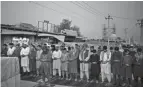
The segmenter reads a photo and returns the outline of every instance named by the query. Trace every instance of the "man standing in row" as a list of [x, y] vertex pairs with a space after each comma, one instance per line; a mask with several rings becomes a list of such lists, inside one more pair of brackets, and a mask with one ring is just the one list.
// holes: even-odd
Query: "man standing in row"
[[109, 83], [110, 84], [106, 84], [109, 85], [111, 84], [111, 66], [110, 62], [111, 58], [111, 52], [109, 51], [107, 51], [107, 46], [103, 46], [103, 50], [100, 54], [101, 67], [101, 71], [102, 83], [106, 80], [104, 79], [107, 78]]
[[87, 80], [88, 83], [89, 81], [89, 61], [88, 61], [90, 57], [90, 50], [88, 49], [88, 45], [87, 44], [83, 44], [83, 48], [80, 53], [79, 57], [80, 61], [80, 77], [82, 81], [85, 73]]
[[95, 79], [97, 84], [99, 82], [100, 68], [100, 58], [98, 54], [97, 55], [96, 50], [93, 50], [93, 53], [90, 57], [89, 61], [91, 64], [91, 78], [93, 82]]
[[[117, 85], [119, 86], [120, 84], [120, 76], [121, 64], [122, 54], [119, 50], [119, 47], [115, 47], [115, 51], [112, 55], [111, 60], [112, 71], [113, 75], [113, 79], [114, 83], [112, 84]], [[118, 78], [118, 79], [117, 80], [117, 78]]]
[[13, 56], [14, 50], [17, 48], [15, 48], [13, 43], [9, 43], [9, 47], [7, 53], [8, 57], [13, 57], [14, 55]]
[[29, 64], [29, 57], [30, 49], [27, 44], [23, 44], [23, 46], [20, 53], [21, 57], [21, 66], [23, 69], [24, 74], [27, 72], [28, 75], [30, 73]]
[[141, 80], [142, 86], [140, 87], [143, 87], [143, 55], [142, 50], [143, 49], [139, 48], [137, 50], [137, 54], [136, 52], [135, 57], [133, 63], [134, 61], [133, 65], [134, 63], [133, 68], [133, 72], [135, 83], [135, 87], [138, 87], [138, 81], [139, 83], [138, 79], [141, 78]]
[[58, 69], [59, 78], [60, 77], [61, 79], [61, 57], [62, 53], [60, 49], [59, 50], [59, 46], [56, 46], [56, 50], [54, 51], [52, 56], [53, 62], [53, 76], [56, 76], [57, 72]]

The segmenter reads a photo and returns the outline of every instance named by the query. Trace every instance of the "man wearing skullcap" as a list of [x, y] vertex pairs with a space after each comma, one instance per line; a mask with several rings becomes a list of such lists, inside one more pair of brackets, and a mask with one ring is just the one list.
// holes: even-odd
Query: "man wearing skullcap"
[[27, 74], [29, 75], [30, 74], [29, 63], [29, 59], [30, 47], [29, 48], [27, 44], [23, 44], [20, 54], [21, 56], [21, 65], [23, 69], [23, 73], [24, 75]]
[[108, 84], [106, 85], [111, 85], [111, 63], [110, 65], [111, 57], [111, 52], [107, 50], [107, 46], [103, 46], [103, 50], [100, 54], [101, 67], [101, 71], [102, 83], [106, 80], [104, 79], [107, 78], [108, 82]]
[[97, 55], [96, 50], [93, 50], [93, 54], [91, 55], [90, 56], [89, 62], [91, 63], [91, 80], [96, 80], [96, 83], [100, 82], [99, 81], [100, 67], [100, 58], [98, 54]]
[[52, 55], [53, 63], [53, 76], [56, 76], [57, 72], [58, 69], [59, 78], [61, 78], [61, 57], [62, 53], [59, 47], [60, 46], [56, 46], [56, 48]]
[[[119, 86], [120, 84], [120, 78], [121, 74], [120, 76], [121, 64], [122, 54], [119, 50], [119, 47], [115, 47], [115, 51], [112, 55], [111, 59], [111, 63], [113, 76], [114, 81], [113, 79], [114, 83], [114, 85], [115, 85]], [[117, 78], [118, 76], [118, 80]]]
[[80, 64], [80, 79], [83, 80], [84, 73], [87, 79], [87, 82], [89, 82], [89, 61], [88, 61], [90, 57], [90, 50], [88, 49], [88, 45], [87, 44], [83, 44], [83, 47], [81, 51], [79, 56]]
[[127, 82], [123, 84], [123, 86], [127, 85], [131, 87], [132, 73], [132, 69], [133, 59], [131, 55], [129, 55], [129, 50], [127, 49], [125, 49], [125, 54], [122, 59], [122, 63], [121, 61], [122, 65], [122, 69], [123, 69], [122, 73], [124, 74], [122, 74], [124, 82]]

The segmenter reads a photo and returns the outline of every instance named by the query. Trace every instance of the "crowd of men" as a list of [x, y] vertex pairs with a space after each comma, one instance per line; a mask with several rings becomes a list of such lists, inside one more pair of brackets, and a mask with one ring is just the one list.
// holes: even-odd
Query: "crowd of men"
[[[90, 46], [87, 44], [80, 45], [76, 44], [74, 46], [56, 45], [47, 46], [47, 44], [41, 45], [36, 45], [30, 44], [32, 45], [23, 44], [21, 47], [18, 43], [15, 47], [13, 43], [9, 43], [8, 47], [5, 43], [3, 46], [2, 52], [2, 56], [14, 57], [18, 57], [19, 58], [19, 62], [21, 69], [20, 69], [22, 76], [27, 75], [29, 75], [35, 77], [40, 76], [41, 78], [42, 79], [38, 81], [44, 82], [49, 81], [50, 83], [50, 79], [55, 77], [61, 79], [70, 80], [81, 81], [85, 80], [88, 82], [94, 82], [94, 81], [98, 84], [99, 82], [104, 83], [105, 83], [106, 78], [108, 82], [105, 86], [110, 86], [112, 82], [112, 84], [118, 86], [122, 85], [123, 86], [128, 86], [132, 87], [132, 81], [136, 82], [134, 83], [135, 87], [137, 87], [138, 83], [141, 82], [142, 86], [143, 87], [143, 53], [141, 48], [133, 46], [120, 46], [112, 47], [102, 46], [104, 47], [99, 46], [96, 50], [94, 46]], [[100, 79], [101, 76], [101, 81]]]

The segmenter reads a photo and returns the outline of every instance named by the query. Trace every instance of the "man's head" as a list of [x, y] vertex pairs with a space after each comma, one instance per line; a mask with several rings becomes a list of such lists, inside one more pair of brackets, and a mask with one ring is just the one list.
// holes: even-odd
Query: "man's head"
[[66, 48], [63, 48], [63, 53], [66, 53], [67, 52]]
[[96, 50], [94, 48], [93, 53], [94, 54], [96, 54]]
[[61, 45], [60, 48], [62, 51], [64, 49], [64, 45]]
[[98, 49], [98, 51], [101, 51], [101, 46], [99, 46]]
[[28, 45], [23, 43], [22, 46], [24, 48], [28, 47], [26, 46]]
[[68, 47], [68, 51], [71, 51], [71, 47]]
[[84, 50], [89, 47], [88, 46], [87, 44], [83, 44], [83, 48]]
[[90, 51], [93, 51], [94, 50], [94, 46], [90, 46]]
[[129, 53], [129, 49], [125, 49], [124, 51], [127, 56]]
[[42, 51], [43, 49], [43, 53], [48, 53], [49, 50], [47, 46], [43, 46]]
[[57, 52], [59, 50], [59, 46], [56, 46], [55, 49]]
[[20, 45], [19, 43], [17, 44], [16, 45], [17, 48], [21, 46]]
[[41, 44], [40, 46], [39, 44], [37, 47], [38, 50], [41, 50], [42, 48]]
[[103, 46], [103, 51], [107, 51], [107, 46]]
[[10, 48], [11, 48], [15, 45], [13, 43], [9, 43]]
[[113, 51], [113, 47], [110, 47], [110, 51]]
[[138, 47], [137, 52], [141, 53], [143, 51], [141, 50], [143, 49], [139, 48]]
[[115, 51], [119, 51], [119, 47], [115, 47]]
[[7, 48], [7, 44], [3, 44], [3, 48]]
[[75, 44], [75, 48], [78, 48], [79, 47], [78, 44]]

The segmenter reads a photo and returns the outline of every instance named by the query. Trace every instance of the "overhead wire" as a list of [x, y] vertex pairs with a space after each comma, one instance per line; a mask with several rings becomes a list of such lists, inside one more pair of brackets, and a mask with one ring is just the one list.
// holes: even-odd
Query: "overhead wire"
[[[49, 7], [38, 3], [33, 1], [28, 1], [31, 3], [35, 4], [44, 8], [46, 8], [59, 13], [65, 16], [69, 16], [70, 15], [62, 12]], [[71, 17], [75, 17], [79, 19], [78, 17], [74, 16]]]
[[[87, 3], [88, 2], [83, 1], [82, 2], [88, 6], [95, 11], [96, 11], [102, 15], [104, 15], [105, 17], [106, 14], [94, 8]], [[129, 18], [116, 16], [109, 13], [106, 15], [110, 14], [112, 17], [121, 19], [130, 20], [138, 20], [135, 18]]]
[[77, 2], [78, 3], [76, 3], [72, 1], [70, 1], [71, 3], [77, 6], [90, 13], [97, 16], [94, 12], [90, 10], [85, 7], [81, 6], [81, 4]]
[[83, 17], [83, 16], [74, 11], [71, 10], [60, 5], [55, 2], [52, 1], [50, 2], [62, 8], [68, 10], [66, 11], [70, 11], [70, 12], [78, 15]]
[[83, 1], [81, 2], [86, 5], [90, 8], [94, 10], [93, 11], [99, 14], [105, 16], [103, 17], [107, 16], [98, 10], [94, 8], [87, 3]]
[[[71, 9], [66, 8], [60, 5], [55, 2], [51, 1], [52, 3], [64, 9], [66, 9], [66, 10], [71, 12], [83, 18], [84, 19], [86, 19], [91, 20], [87, 18], [80, 14], [76, 12], [71, 10]], [[93, 21], [92, 20], [92, 22], [93, 22]]]

